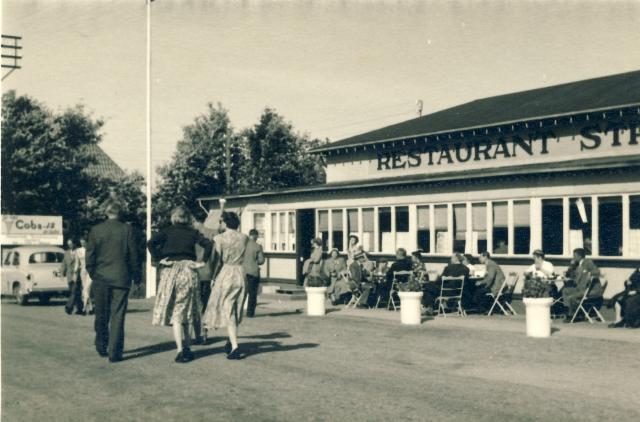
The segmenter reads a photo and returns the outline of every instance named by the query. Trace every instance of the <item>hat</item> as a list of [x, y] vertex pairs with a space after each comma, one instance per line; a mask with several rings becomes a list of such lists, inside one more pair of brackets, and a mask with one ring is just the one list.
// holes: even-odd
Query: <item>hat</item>
[[539, 257], [544, 258], [545, 256], [544, 252], [540, 249], [535, 249], [532, 254]]
[[367, 255], [363, 252], [361, 251], [359, 252], [354, 255], [354, 259], [356, 259], [356, 260], [361, 258], [365, 258], [366, 256]]

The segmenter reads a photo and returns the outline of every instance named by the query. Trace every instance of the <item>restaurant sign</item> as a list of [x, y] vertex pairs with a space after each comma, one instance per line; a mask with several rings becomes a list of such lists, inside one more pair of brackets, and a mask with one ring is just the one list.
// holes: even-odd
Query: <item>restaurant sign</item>
[[622, 154], [629, 153], [640, 154], [638, 126], [634, 124], [625, 124], [605, 125], [593, 124], [583, 126], [576, 135], [559, 135], [551, 129], [544, 129], [525, 136], [517, 135], [492, 138], [461, 139], [449, 142], [406, 146], [400, 149], [378, 150], [377, 154], [376, 171], [411, 169], [464, 165], [471, 167], [484, 167], [498, 160], [508, 160], [514, 164], [575, 158], [586, 158], [590, 156], [601, 156], [609, 153]]
[[61, 216], [40, 216], [18, 215], [2, 215], [2, 230], [0, 234], [0, 242], [4, 245], [63, 245], [63, 229]]

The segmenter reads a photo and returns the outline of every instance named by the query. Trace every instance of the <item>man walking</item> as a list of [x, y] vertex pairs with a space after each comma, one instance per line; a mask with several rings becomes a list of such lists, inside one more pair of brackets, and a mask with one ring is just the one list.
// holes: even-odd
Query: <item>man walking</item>
[[248, 304], [246, 316], [252, 318], [255, 314], [255, 310], [257, 303], [257, 298], [260, 280], [260, 270], [259, 266], [265, 262], [262, 246], [257, 243], [258, 235], [258, 231], [255, 229], [251, 229], [249, 233], [249, 239], [245, 251], [243, 265], [245, 271], [247, 283]]
[[105, 207], [106, 221], [93, 227], [89, 235], [86, 251], [86, 268], [93, 282], [93, 287], [95, 303], [95, 327], [96, 335], [95, 344], [97, 352], [104, 357], [108, 356], [111, 363], [121, 361], [124, 345], [124, 325], [130, 287], [132, 279], [139, 284], [138, 258], [131, 225], [118, 221], [119, 215], [122, 209], [120, 204], [113, 200], [109, 200]]
[[65, 312], [69, 315], [71, 315], [75, 307], [77, 315], [83, 315], [82, 288], [79, 277], [79, 263], [75, 249], [75, 245], [73, 239], [67, 239], [67, 249], [65, 252], [64, 257], [59, 270], [60, 275], [66, 278], [69, 288], [69, 296], [65, 308]]

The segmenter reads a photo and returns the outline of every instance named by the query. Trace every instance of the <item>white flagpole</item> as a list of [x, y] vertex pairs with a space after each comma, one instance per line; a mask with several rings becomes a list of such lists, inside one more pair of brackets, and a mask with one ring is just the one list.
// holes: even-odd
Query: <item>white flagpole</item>
[[[152, 194], [151, 183], [152, 172], [151, 155], [151, 4], [152, 0], [146, 0], [146, 19], [147, 23], [146, 56], [146, 239], [149, 240], [151, 236], [151, 198]], [[156, 278], [155, 269], [151, 264], [151, 256], [147, 249], [146, 254], [146, 298], [155, 296], [156, 292]]]

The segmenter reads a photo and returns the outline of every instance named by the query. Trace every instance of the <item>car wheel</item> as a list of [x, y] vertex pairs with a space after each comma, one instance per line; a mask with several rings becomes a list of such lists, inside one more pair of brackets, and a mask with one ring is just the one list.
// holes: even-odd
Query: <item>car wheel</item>
[[39, 302], [41, 305], [45, 305], [49, 304], [51, 297], [51, 296], [44, 294], [39, 296]]
[[18, 305], [22, 306], [26, 305], [28, 301], [28, 297], [21, 292], [20, 286], [21, 285], [17, 284], [13, 286], [13, 293], [15, 300]]

